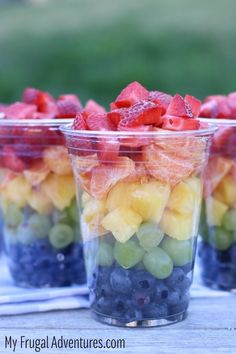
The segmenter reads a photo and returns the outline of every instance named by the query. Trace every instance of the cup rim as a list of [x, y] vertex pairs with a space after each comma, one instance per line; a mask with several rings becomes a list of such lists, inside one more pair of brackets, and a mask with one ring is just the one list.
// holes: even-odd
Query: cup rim
[[82, 130], [78, 130], [72, 129], [72, 123], [66, 124], [60, 126], [60, 131], [64, 133], [66, 136], [85, 137], [103, 137], [107, 138], [124, 137], [171, 137], [194, 136], [206, 136], [213, 135], [218, 129], [217, 125], [209, 123], [207, 127], [197, 130], [174, 131], [166, 130], [144, 132], [140, 131], [136, 132], [132, 131], [104, 131]]
[[2, 118], [4, 119], [0, 119], [0, 126], [31, 126], [29, 127], [39, 126], [52, 127], [57, 126], [59, 127], [65, 125], [63, 124], [73, 123], [74, 118], [62, 118], [56, 119], [58, 118], [44, 119], [12, 119]]
[[236, 118], [228, 119], [230, 118], [208, 118], [200, 117], [198, 118], [201, 122], [205, 123], [209, 123], [213, 124], [217, 126], [234, 126], [232, 127], [236, 126]]

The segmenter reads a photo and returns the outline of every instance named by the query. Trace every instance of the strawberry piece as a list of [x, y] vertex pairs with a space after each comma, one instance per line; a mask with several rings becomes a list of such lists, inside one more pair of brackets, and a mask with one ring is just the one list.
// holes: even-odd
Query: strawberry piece
[[4, 146], [2, 154], [3, 154], [3, 158], [5, 167], [15, 172], [21, 172], [27, 168], [27, 164], [21, 159], [17, 156], [13, 147], [9, 146]]
[[180, 117], [187, 118], [193, 118], [193, 114], [189, 105], [183, 98], [183, 97], [177, 94], [172, 98], [172, 99], [167, 109], [166, 114], [170, 116]]
[[108, 138], [110, 139], [103, 137], [105, 138], [99, 138], [99, 140], [97, 142], [98, 156], [99, 160], [101, 163], [105, 163], [112, 162], [118, 158], [119, 154], [120, 144], [118, 139], [114, 138]]
[[107, 113], [102, 113], [104, 114], [98, 113], [92, 113], [87, 117], [86, 122], [89, 129], [95, 131], [110, 131], [115, 130], [115, 126], [113, 124], [108, 118]]
[[234, 127], [221, 127], [214, 135], [212, 150], [214, 152], [219, 152], [223, 154], [233, 154], [235, 151], [235, 137], [236, 133]]
[[[150, 143], [150, 139], [148, 137], [140, 136], [139, 137], [134, 135], [135, 136], [130, 135], [132, 136], [121, 137], [120, 140], [121, 145], [124, 146], [128, 147], [137, 148], [147, 145]], [[134, 127], [123, 127], [122, 130], [123, 131], [131, 132], [136, 133], [141, 133], [145, 134], [145, 132], [149, 132], [154, 130], [153, 129], [152, 126], [146, 125], [148, 126], [143, 125], [142, 126]]]
[[32, 119], [50, 119], [54, 118], [54, 114], [48, 113], [36, 112], [32, 115]]
[[164, 116], [163, 119], [164, 120], [163, 123], [162, 128], [164, 129], [176, 131], [192, 130], [196, 130], [199, 129], [200, 125], [200, 121], [190, 118], [189, 119], [185, 118], [170, 116]]
[[231, 116], [232, 118], [236, 118], [236, 92], [233, 92], [229, 94], [227, 98], [227, 102], [229, 107], [231, 111]]
[[80, 106], [80, 109], [82, 109], [82, 105], [80, 100], [77, 95], [73, 94], [63, 94], [65, 95], [61, 95], [58, 97], [58, 101], [69, 101], [74, 103]]
[[186, 95], [184, 99], [185, 102], [188, 103], [191, 109], [192, 113], [194, 117], [198, 117], [200, 112], [201, 106], [201, 101], [196, 98], [195, 97], [190, 95]]
[[172, 96], [168, 94], [158, 91], [150, 91], [149, 94], [149, 100], [157, 104], [160, 104], [162, 106], [163, 110], [163, 114], [165, 113], [169, 105], [172, 100]]
[[226, 96], [224, 95], [211, 95], [207, 96], [204, 100], [204, 104], [206, 102], [212, 101], [213, 100], [218, 102], [226, 99]]
[[91, 100], [88, 100], [86, 104], [84, 109], [88, 114], [93, 113], [102, 113], [100, 114], [106, 113], [106, 111], [104, 107], [100, 105], [96, 102], [94, 100], [90, 99]]
[[119, 126], [118, 125], [123, 117], [125, 116], [125, 113], [127, 109], [123, 108], [119, 109], [116, 109], [111, 111], [107, 113], [109, 121], [110, 120], [115, 126]]
[[127, 107], [129, 107], [133, 105], [141, 100], [148, 100], [149, 96], [149, 91], [145, 88], [139, 83], [135, 81], [135, 82], [130, 83], [127, 87], [123, 89], [116, 99], [111, 105], [111, 109]]
[[218, 108], [219, 110], [217, 118], [230, 118], [231, 116], [231, 110], [226, 99], [223, 100], [219, 101], [218, 102]]
[[134, 172], [135, 168], [135, 163], [130, 158], [126, 157], [119, 157], [114, 163], [102, 165], [95, 167], [92, 171], [90, 186], [90, 194], [95, 198], [100, 199], [104, 198], [113, 186], [118, 182], [123, 179], [127, 177]]
[[216, 118], [218, 116], [219, 112], [219, 106], [217, 101], [209, 101], [204, 103], [203, 103], [200, 110], [199, 116], [201, 117], [212, 118]]
[[57, 101], [57, 107], [58, 109], [57, 118], [74, 118], [76, 115], [81, 109], [81, 105], [79, 105], [79, 104], [69, 100], [61, 100]]
[[49, 93], [45, 92], [40, 92], [39, 94], [37, 104], [38, 102], [38, 111], [43, 113], [52, 114], [54, 118], [55, 117], [56, 117], [58, 113], [58, 109], [56, 103], [54, 99]]
[[24, 103], [38, 105], [39, 93], [40, 95], [40, 90], [33, 88], [26, 88], [23, 93], [22, 98], [22, 100]]
[[36, 112], [37, 108], [35, 105], [23, 103], [21, 102], [16, 102], [16, 103], [9, 105], [5, 110], [5, 112], [6, 118], [11, 119], [23, 119], [32, 118], [33, 114]]
[[153, 102], [147, 101], [140, 101], [125, 111], [124, 117], [120, 122], [118, 126], [118, 130], [124, 130], [122, 129], [129, 127], [133, 127], [148, 124], [154, 124], [158, 127], [162, 122], [162, 116], [161, 118], [162, 111], [162, 107], [159, 105], [154, 104]]
[[77, 112], [76, 119], [75, 117], [74, 121], [72, 125], [72, 128], [76, 130], [87, 130], [88, 127], [87, 126], [84, 114], [80, 112], [78, 114]]

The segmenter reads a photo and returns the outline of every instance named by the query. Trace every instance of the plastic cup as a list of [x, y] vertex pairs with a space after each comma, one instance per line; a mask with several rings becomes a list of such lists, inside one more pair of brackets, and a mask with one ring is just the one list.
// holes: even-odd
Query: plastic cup
[[227, 290], [236, 289], [236, 191], [236, 124], [235, 120], [229, 119], [201, 119], [205, 122], [211, 122], [217, 125], [219, 129], [215, 134], [208, 164], [204, 173], [204, 193], [200, 233], [201, 235], [199, 247], [199, 256], [202, 279], [205, 285], [216, 289]]
[[82, 244], [80, 240], [80, 236], [73, 175], [67, 151], [64, 142], [64, 138], [58, 127], [69, 120], [29, 120], [0, 120], [0, 153], [1, 175], [2, 175], [0, 192], [1, 202], [1, 209], [3, 216], [3, 230], [5, 250], [11, 275], [16, 285], [24, 287], [54, 287], [67, 286], [75, 283], [83, 284], [86, 280], [83, 257]]
[[84, 243], [84, 249], [92, 312], [95, 319], [108, 324], [132, 327], [144, 327], [164, 325], [180, 321], [185, 318], [189, 302], [189, 290], [192, 280], [202, 194], [201, 172], [207, 159], [209, 143], [214, 128], [195, 131], [155, 133], [97, 132], [72, 130], [71, 125], [62, 127], [70, 154], [77, 186], [77, 197], [80, 212], [81, 230]]

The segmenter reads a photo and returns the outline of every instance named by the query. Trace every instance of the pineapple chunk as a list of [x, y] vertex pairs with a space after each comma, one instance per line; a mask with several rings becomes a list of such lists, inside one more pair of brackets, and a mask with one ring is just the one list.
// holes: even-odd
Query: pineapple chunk
[[171, 193], [168, 203], [168, 208], [172, 210], [176, 211], [180, 213], [193, 213], [195, 209], [196, 210], [200, 208], [201, 198], [201, 184], [199, 179], [197, 178], [189, 178], [184, 181], [185, 182], [180, 182], [179, 184], [175, 186]]
[[167, 210], [165, 210], [161, 221], [160, 226], [164, 233], [166, 233], [168, 236], [178, 240], [184, 240], [188, 239], [197, 235], [198, 227], [198, 223], [194, 223], [194, 218], [193, 213], [183, 214], [185, 213], [179, 213], [175, 211]]
[[170, 186], [157, 181], [153, 181], [148, 183], [138, 185], [132, 193], [130, 197], [128, 196], [123, 196], [127, 198], [131, 198], [131, 208], [141, 216], [144, 221], [150, 221], [155, 223], [159, 223], [163, 213], [168, 201], [170, 193]]
[[92, 237], [97, 237], [103, 235], [108, 232], [101, 226], [101, 222], [105, 215], [106, 209], [105, 204], [105, 200], [97, 200], [94, 198], [90, 197], [90, 199], [86, 204], [83, 211], [82, 216], [83, 222], [87, 225], [89, 230], [90, 238], [92, 238], [91, 233], [91, 231], [94, 236]]
[[228, 209], [228, 206], [225, 204], [212, 197], [210, 197], [206, 199], [206, 213], [207, 221], [208, 225], [213, 226], [220, 226], [222, 223], [223, 218]]
[[93, 199], [87, 192], [83, 192], [81, 196], [81, 205], [83, 209], [89, 201]]
[[40, 184], [43, 180], [45, 180], [50, 172], [50, 170], [47, 164], [46, 164], [42, 161], [38, 161], [40, 162], [35, 162], [32, 167], [28, 169], [23, 171], [24, 176], [28, 183], [32, 185], [32, 186], [36, 186]]
[[44, 150], [43, 159], [47, 166], [48, 165], [50, 170], [56, 174], [61, 175], [67, 175], [72, 174], [72, 170], [67, 150], [64, 146], [53, 146]]
[[35, 210], [40, 214], [42, 214], [49, 215], [52, 211], [53, 206], [50, 200], [46, 195], [45, 193], [44, 193], [40, 190], [32, 190], [28, 197], [27, 196], [27, 201], [31, 208]]
[[229, 175], [225, 177], [224, 178], [218, 186], [213, 195], [214, 197], [223, 203], [229, 206], [230, 207], [234, 206], [236, 202], [236, 182], [234, 178], [230, 175]]
[[119, 182], [111, 189], [107, 197], [106, 206], [109, 211], [111, 211], [117, 208], [118, 207], [124, 206], [129, 207], [131, 206], [131, 194], [138, 186], [138, 184], [132, 183]]
[[132, 210], [127, 207], [123, 206], [115, 209], [107, 214], [102, 221], [102, 225], [106, 230], [110, 231], [119, 242], [124, 243], [127, 241], [137, 232], [142, 220], [141, 216]]
[[41, 185], [42, 191], [46, 194], [53, 204], [57, 209], [62, 210], [66, 207], [70, 206], [71, 202], [75, 195], [75, 188], [73, 176], [70, 175], [64, 176], [54, 174], [50, 174], [45, 181], [43, 181]]
[[25, 207], [27, 203], [27, 199], [30, 194], [32, 189], [31, 186], [22, 175], [20, 175], [12, 179], [7, 183], [2, 191], [2, 195], [5, 201], [7, 200], [16, 204], [19, 208], [24, 207]]

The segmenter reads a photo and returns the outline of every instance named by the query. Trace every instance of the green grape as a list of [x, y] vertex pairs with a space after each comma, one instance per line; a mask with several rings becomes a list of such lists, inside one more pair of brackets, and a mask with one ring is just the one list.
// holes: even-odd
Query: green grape
[[155, 277], [158, 279], [164, 279], [166, 278], [172, 273], [173, 269], [173, 263], [171, 259], [167, 253], [165, 251], [158, 247], [157, 247], [150, 252], [145, 254], [143, 258], [143, 262], [146, 269], [149, 272]]
[[108, 243], [104, 241], [102, 241], [99, 243], [98, 254], [98, 262], [100, 266], [111, 266], [113, 262], [114, 259], [113, 254], [113, 247]]
[[23, 215], [19, 207], [18, 207], [13, 203], [8, 206], [6, 211], [5, 218], [6, 225], [10, 227], [11, 228], [17, 228], [20, 223], [21, 223], [23, 219]]
[[136, 234], [140, 244], [144, 249], [144, 250], [148, 252], [159, 245], [162, 240], [164, 236], [163, 232], [158, 228], [156, 224], [150, 223], [145, 223], [140, 226], [140, 227], [137, 233]]
[[128, 242], [122, 243], [116, 241], [114, 248], [114, 256], [116, 260], [122, 267], [127, 269], [132, 267], [139, 263], [142, 259], [144, 255], [144, 251], [135, 241], [131, 240], [127, 241]]
[[31, 228], [27, 225], [29, 224], [22, 224], [18, 227], [18, 231], [17, 238], [20, 243], [27, 245], [33, 243], [35, 241], [35, 237], [33, 233]]
[[73, 222], [77, 223], [79, 222], [78, 211], [76, 200], [76, 198], [74, 198], [71, 203], [70, 207], [68, 208], [68, 212], [70, 217]]
[[230, 209], [232, 210], [228, 210], [224, 216], [223, 221], [223, 227], [228, 231], [236, 231], [236, 210]]
[[61, 211], [56, 209], [54, 210], [52, 218], [54, 224], [66, 224], [71, 225], [71, 220], [69, 214], [68, 208], [65, 208], [65, 209]]
[[174, 265], [177, 266], [182, 266], [192, 261], [193, 255], [193, 247], [192, 240], [187, 240], [181, 241], [165, 236], [160, 246], [170, 257], [172, 260]]
[[233, 233], [224, 229], [220, 227], [215, 227], [214, 229], [209, 236], [209, 242], [212, 246], [221, 251], [226, 250], [232, 245], [233, 241]]
[[64, 224], [59, 224], [52, 227], [49, 233], [49, 240], [53, 247], [57, 249], [61, 249], [66, 247], [70, 244], [73, 243], [75, 238], [73, 229], [68, 225]]
[[48, 216], [44, 215], [37, 214], [35, 213], [30, 216], [28, 221], [28, 225], [31, 230], [31, 231], [35, 238], [42, 238], [47, 237], [51, 227], [51, 222]]

